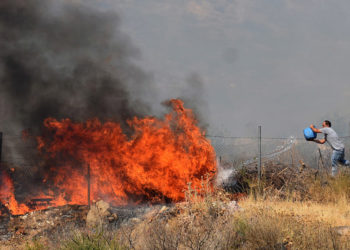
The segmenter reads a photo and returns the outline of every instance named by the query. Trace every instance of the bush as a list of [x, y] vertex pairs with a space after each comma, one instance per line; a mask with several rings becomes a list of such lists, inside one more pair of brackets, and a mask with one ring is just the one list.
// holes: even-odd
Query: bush
[[[256, 176], [244, 172], [244, 181], [249, 184], [250, 196], [243, 198], [240, 202], [242, 209], [233, 206], [232, 195], [211, 185], [209, 179], [203, 180], [200, 189], [193, 189], [190, 184], [185, 194], [187, 200], [172, 207], [165, 207], [159, 210], [155, 209], [143, 219], [137, 219], [113, 232], [105, 232], [101, 231], [76, 233], [72, 238], [62, 244], [61, 249], [228, 249], [350, 249], [349, 236], [340, 236], [333, 228], [337, 226], [348, 225], [349, 204], [350, 198], [350, 172], [345, 170], [334, 178], [324, 173], [320, 173], [311, 169], [288, 169], [282, 166], [270, 172], [265, 170], [263, 178], [258, 186]], [[35, 241], [29, 249], [44, 249], [43, 245]]]
[[272, 207], [265, 206], [260, 203], [256, 203], [255, 206], [250, 207], [249, 211], [238, 212], [235, 217], [236, 230], [242, 235], [241, 239], [242, 243], [239, 248], [248, 249], [319, 249], [347, 249], [350, 245], [347, 241], [341, 241], [341, 237], [337, 234], [335, 232], [329, 224], [320, 222], [316, 220], [307, 220], [310, 218], [305, 218], [298, 216], [294, 216], [290, 214], [285, 214]]
[[27, 243], [26, 242], [26, 246], [25, 249], [28, 250], [44, 250], [48, 248], [43, 245], [45, 244], [43, 244], [39, 241], [36, 239], [34, 239], [31, 244]]
[[85, 249], [94, 250], [121, 250], [126, 249], [125, 247], [121, 246], [117, 240], [110, 234], [108, 234], [102, 231], [97, 231], [95, 232], [87, 232], [83, 233], [81, 232], [77, 232], [73, 238], [63, 243], [63, 245], [61, 249], [70, 250], [87, 250]]
[[334, 177], [327, 175], [320, 176], [309, 185], [309, 190], [308, 190], [310, 194], [311, 200], [318, 202], [331, 202], [335, 203], [340, 202], [350, 202], [350, 172], [347, 170], [341, 170], [338, 176]]

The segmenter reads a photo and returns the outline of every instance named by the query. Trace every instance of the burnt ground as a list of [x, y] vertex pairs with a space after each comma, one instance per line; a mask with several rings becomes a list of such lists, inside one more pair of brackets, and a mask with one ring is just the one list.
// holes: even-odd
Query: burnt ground
[[[74, 231], [86, 229], [87, 221], [87, 217], [89, 210], [88, 206], [84, 205], [66, 205], [59, 207], [52, 207], [42, 210], [34, 211], [24, 215], [19, 215], [15, 216], [7, 214], [0, 216], [0, 249], [17, 249], [25, 246], [26, 242], [31, 242], [36, 239], [46, 240], [52, 244], [59, 244], [64, 238], [71, 236]], [[151, 213], [160, 209], [164, 205], [156, 205], [152, 206], [144, 205], [140, 206], [108, 207], [108, 211], [103, 220], [104, 229], [112, 230], [116, 230], [122, 226], [127, 224], [135, 220], [139, 220], [145, 215]]]

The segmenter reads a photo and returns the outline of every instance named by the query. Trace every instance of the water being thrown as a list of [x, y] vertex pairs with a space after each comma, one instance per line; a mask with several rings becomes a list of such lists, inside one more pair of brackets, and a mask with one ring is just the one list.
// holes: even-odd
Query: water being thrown
[[[291, 136], [285, 140], [282, 144], [277, 146], [276, 148], [268, 153], [262, 155], [262, 162], [266, 162], [271, 160], [292, 149], [292, 148], [296, 143], [296, 138], [295, 136]], [[238, 170], [232, 167], [228, 168], [225, 168], [218, 163], [217, 183], [218, 185], [222, 185], [234, 179], [233, 177], [237, 171]], [[256, 156], [257, 157], [251, 158], [241, 163], [239, 168], [259, 163], [258, 162], [258, 157]]]

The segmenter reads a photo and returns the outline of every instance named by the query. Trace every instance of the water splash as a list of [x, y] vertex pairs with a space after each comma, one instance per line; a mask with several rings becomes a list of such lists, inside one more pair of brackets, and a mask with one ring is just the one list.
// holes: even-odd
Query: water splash
[[217, 161], [217, 171], [216, 182], [219, 187], [228, 181], [230, 177], [234, 175], [236, 171], [236, 169], [232, 168], [225, 168], [222, 166], [221, 166], [219, 161]]
[[[294, 136], [290, 136], [284, 143], [283, 145], [280, 145], [276, 147], [276, 149], [269, 153], [262, 155], [262, 162], [265, 162], [274, 158], [287, 151], [289, 151], [296, 142], [296, 138]], [[258, 157], [254, 157], [254, 158], [247, 160], [241, 164], [243, 165], [241, 166], [245, 166], [253, 164], [258, 162]]]
[[[290, 136], [283, 144], [276, 147], [273, 151], [266, 154], [262, 155], [262, 162], [265, 162], [274, 158], [285, 152], [289, 151], [296, 143], [296, 137], [294, 136]], [[220, 165], [219, 161], [217, 164], [218, 167], [217, 180], [216, 180], [218, 185], [223, 185], [228, 182], [230, 178], [234, 175], [237, 170], [233, 168], [224, 168]], [[246, 166], [258, 163], [258, 157], [255, 157], [245, 161], [241, 164], [240, 168]]]

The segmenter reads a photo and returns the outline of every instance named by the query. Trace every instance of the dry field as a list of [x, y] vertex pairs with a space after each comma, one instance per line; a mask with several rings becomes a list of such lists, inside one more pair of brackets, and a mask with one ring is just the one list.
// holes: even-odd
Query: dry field
[[[336, 178], [331, 177], [326, 174], [305, 169], [287, 173], [283, 166], [274, 166], [274, 171], [269, 172], [266, 168], [262, 181], [257, 185], [257, 179], [252, 172], [244, 172], [241, 176], [249, 185], [246, 195], [234, 195], [221, 189], [212, 190], [207, 182], [203, 183], [202, 189], [197, 191], [190, 189], [186, 192], [187, 201], [169, 206], [157, 206], [141, 216], [133, 218], [116, 228], [111, 229], [103, 225], [92, 228], [78, 228], [54, 237], [60, 238], [53, 241], [52, 237], [38, 236], [18, 242], [14, 245], [8, 244], [3, 244], [1, 249], [150, 249], [350, 249], [350, 172], [346, 170], [342, 171]], [[298, 177], [292, 175], [298, 173]], [[237, 202], [232, 200], [239, 198]]]

